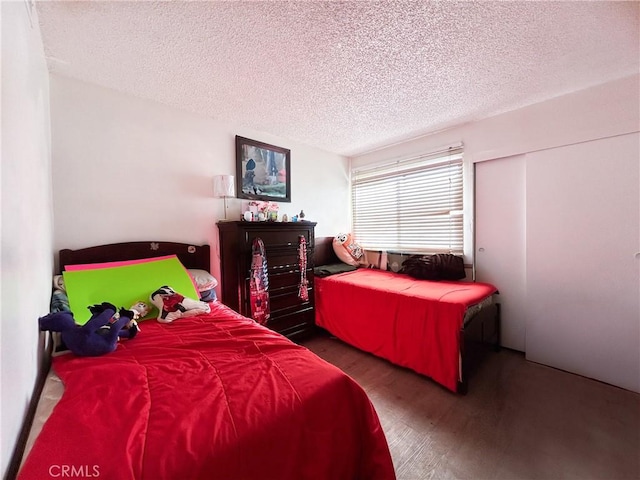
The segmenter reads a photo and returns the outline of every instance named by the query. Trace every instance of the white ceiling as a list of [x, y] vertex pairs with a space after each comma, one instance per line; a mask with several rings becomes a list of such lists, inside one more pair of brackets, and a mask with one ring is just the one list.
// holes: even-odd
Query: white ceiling
[[41, 1], [36, 4], [49, 70], [53, 72], [212, 117], [231, 126], [242, 126], [345, 155], [353, 155], [410, 138], [518, 108], [587, 87], [639, 73], [640, 65], [640, 4], [636, 2], [458, 2], [425, 0], [416, 2], [394, 1], [368, 2], [274, 1], [149, 2]]

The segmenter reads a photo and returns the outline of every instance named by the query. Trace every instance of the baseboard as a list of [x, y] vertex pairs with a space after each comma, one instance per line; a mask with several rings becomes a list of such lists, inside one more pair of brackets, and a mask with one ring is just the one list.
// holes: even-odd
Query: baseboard
[[43, 335], [44, 341], [47, 347], [43, 347], [43, 358], [41, 359], [40, 366], [27, 412], [9, 463], [8, 468], [4, 476], [4, 480], [13, 480], [17, 477], [22, 461], [29, 436], [33, 423], [38, 405], [51, 365], [51, 352], [52, 342]]

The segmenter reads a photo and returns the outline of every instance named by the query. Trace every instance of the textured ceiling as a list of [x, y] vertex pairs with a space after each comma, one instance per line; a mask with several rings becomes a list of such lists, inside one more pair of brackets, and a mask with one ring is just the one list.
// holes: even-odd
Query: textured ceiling
[[640, 72], [640, 2], [470, 2], [428, 1], [268, 2], [150, 2], [44, 1], [36, 3], [49, 71], [215, 118], [226, 124], [261, 131], [345, 155], [353, 155], [444, 128], [508, 111], [553, 97]]

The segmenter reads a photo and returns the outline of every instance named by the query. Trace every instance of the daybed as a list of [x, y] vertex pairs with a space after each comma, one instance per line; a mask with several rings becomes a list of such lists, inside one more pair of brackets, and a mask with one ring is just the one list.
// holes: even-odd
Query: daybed
[[[133, 339], [120, 342], [115, 352], [99, 357], [54, 356], [51, 369], [63, 382], [65, 390], [31, 446], [17, 478], [24, 480], [71, 476], [122, 479], [391, 479], [395, 477], [387, 443], [375, 411], [364, 391], [350, 378], [303, 347], [237, 313], [218, 302], [210, 302], [210, 314], [178, 319], [171, 323], [160, 323], [154, 318], [140, 322], [141, 332]], [[139, 242], [60, 252], [60, 266], [177, 254], [184, 267], [209, 270], [209, 247], [161, 242]]]
[[[499, 348], [500, 305], [493, 298], [497, 291], [495, 286], [481, 282], [419, 280], [405, 274], [371, 268], [359, 268], [349, 271], [315, 278], [316, 324], [346, 343], [429, 377], [454, 392], [466, 393], [469, 377], [486, 351]], [[332, 249], [333, 237], [316, 238], [315, 264], [320, 268], [339, 262]]]

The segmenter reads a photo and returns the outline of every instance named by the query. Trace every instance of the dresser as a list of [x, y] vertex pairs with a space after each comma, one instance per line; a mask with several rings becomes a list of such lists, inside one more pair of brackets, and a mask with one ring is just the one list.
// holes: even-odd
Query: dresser
[[[263, 222], [221, 221], [217, 223], [219, 231], [219, 242], [221, 266], [221, 301], [226, 305], [246, 316], [251, 318], [250, 295], [250, 273], [252, 254], [252, 243], [255, 238], [260, 238], [265, 245], [269, 282], [269, 299], [271, 316], [265, 326], [294, 340], [311, 334], [315, 328], [313, 263], [315, 222]], [[308, 300], [304, 301], [298, 297], [300, 274], [298, 252], [299, 236], [305, 236], [307, 248], [307, 264], [306, 275], [308, 282]]]

